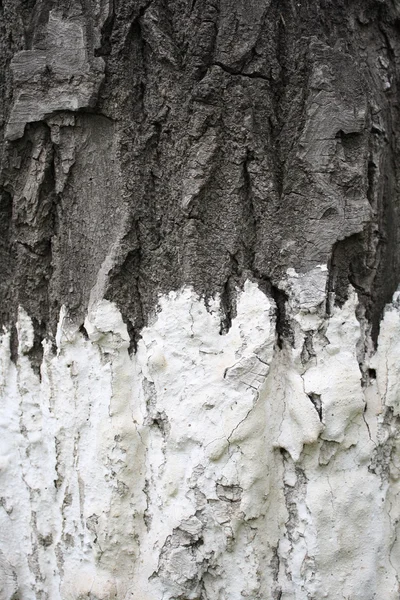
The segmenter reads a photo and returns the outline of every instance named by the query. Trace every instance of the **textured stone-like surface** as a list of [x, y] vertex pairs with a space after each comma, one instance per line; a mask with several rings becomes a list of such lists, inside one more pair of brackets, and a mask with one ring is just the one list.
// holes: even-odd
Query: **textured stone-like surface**
[[399, 8], [393, 0], [250, 0], [1, 0], [0, 5], [0, 322], [2, 334], [0, 368], [0, 600], [128, 599], [151, 600], [240, 600], [399, 599], [398, 435], [399, 254]]

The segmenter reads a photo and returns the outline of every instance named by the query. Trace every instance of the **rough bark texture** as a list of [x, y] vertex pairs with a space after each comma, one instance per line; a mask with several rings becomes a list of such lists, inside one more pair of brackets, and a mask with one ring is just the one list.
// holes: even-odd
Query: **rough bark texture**
[[4, 255], [1, 262], [3, 322], [9, 323], [21, 303], [36, 321], [39, 337], [54, 331], [61, 304], [83, 321], [91, 290], [116, 302], [132, 329], [133, 341], [157, 302], [157, 295], [190, 283], [199, 293], [224, 295], [226, 328], [233, 310], [234, 287], [247, 275], [277, 288], [288, 267], [302, 271], [331, 262], [330, 286], [342, 303], [346, 297], [349, 277], [361, 296], [376, 330], [385, 303], [389, 300], [398, 283], [398, 97], [399, 10], [389, 2], [209, 2], [201, 0], [194, 2], [30, 2], [4, 2], [2, 6], [2, 80]]
[[400, 517], [398, 489], [398, 366], [400, 315], [396, 290], [400, 280], [400, 123], [399, 118], [400, 4], [391, 0], [0, 0], [0, 156], [1, 164], [0, 243], [1, 406], [4, 414], [0, 464], [0, 599], [133, 598], [138, 600], [341, 599], [399, 599], [400, 553], [396, 527]]

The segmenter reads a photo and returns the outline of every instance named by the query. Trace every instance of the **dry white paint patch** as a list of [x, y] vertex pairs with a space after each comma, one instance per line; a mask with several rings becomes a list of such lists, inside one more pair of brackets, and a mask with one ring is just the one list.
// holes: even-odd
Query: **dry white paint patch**
[[46, 345], [41, 382], [32, 370], [27, 355], [34, 341], [30, 319], [21, 308], [18, 327], [20, 344], [17, 367], [10, 361], [8, 333], [2, 335], [0, 351], [1, 434], [0, 442], [0, 598], [8, 600], [17, 589], [19, 600], [59, 599], [212, 600], [281, 600], [398, 598], [399, 545], [395, 529], [400, 518], [399, 488], [400, 463], [399, 438], [393, 413], [399, 413], [398, 350], [400, 343], [400, 310], [396, 299], [384, 315], [378, 353], [366, 358], [366, 367], [377, 376], [362, 386], [358, 355], [363, 333], [355, 316], [356, 300], [354, 293], [342, 308], [335, 308], [329, 319], [325, 314], [326, 269], [322, 266], [303, 276], [290, 271], [285, 282], [294, 337], [293, 344], [279, 349], [275, 342], [275, 305], [250, 281], [239, 296], [237, 315], [228, 334], [220, 336], [219, 301], [208, 307], [188, 288], [161, 298], [159, 311], [152, 324], [144, 329], [136, 356], [128, 356], [128, 332], [116, 307], [105, 300], [94, 304], [85, 324], [90, 339], [85, 339], [62, 312], [57, 337], [57, 356]]

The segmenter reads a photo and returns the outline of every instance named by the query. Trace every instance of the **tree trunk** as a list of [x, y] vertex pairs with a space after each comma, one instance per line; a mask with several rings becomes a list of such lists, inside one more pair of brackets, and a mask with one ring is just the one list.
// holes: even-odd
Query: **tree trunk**
[[2, 331], [0, 350], [0, 600], [323, 600], [398, 600], [400, 564], [400, 386], [400, 295], [395, 291], [400, 281], [400, 126], [399, 117], [400, 5], [394, 0], [18, 0], [0, 0], [1, 90], [0, 316]]

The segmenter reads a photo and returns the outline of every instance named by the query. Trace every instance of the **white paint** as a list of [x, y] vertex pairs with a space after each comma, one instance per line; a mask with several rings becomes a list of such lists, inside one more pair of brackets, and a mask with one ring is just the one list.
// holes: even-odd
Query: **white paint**
[[31, 369], [28, 353], [34, 341], [30, 318], [21, 307], [19, 314], [19, 357], [16, 367], [10, 360], [8, 332], [2, 335], [0, 349], [0, 599], [9, 600], [17, 587], [19, 600], [119, 599], [253, 600], [372, 599], [397, 600], [400, 550], [396, 529], [399, 521], [400, 443], [395, 420], [387, 410], [400, 414], [399, 382], [400, 309], [397, 296], [384, 315], [377, 353], [366, 356], [365, 367], [376, 371], [376, 378], [364, 387], [356, 354], [364, 333], [355, 316], [357, 300], [353, 292], [344, 306], [334, 308], [329, 318], [325, 313], [326, 268], [322, 266], [303, 276], [291, 270], [282, 284], [289, 296], [288, 309], [294, 334], [293, 345], [277, 346], [275, 338], [275, 305], [250, 281], [238, 297], [237, 315], [228, 334], [220, 335], [219, 299], [208, 308], [189, 287], [160, 298], [159, 310], [143, 333], [136, 356], [128, 356], [128, 333], [116, 306], [105, 300], [93, 301], [85, 323], [89, 339], [84, 339], [63, 309], [56, 337], [56, 356], [45, 342], [41, 382]]

